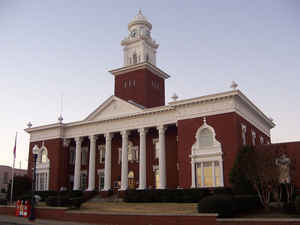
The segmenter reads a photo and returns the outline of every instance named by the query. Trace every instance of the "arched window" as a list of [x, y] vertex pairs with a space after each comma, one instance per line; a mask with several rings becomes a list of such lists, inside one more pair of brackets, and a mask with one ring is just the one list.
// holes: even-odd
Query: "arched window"
[[215, 132], [213, 128], [206, 123], [206, 119], [204, 118], [202, 126], [197, 130], [196, 135], [196, 141], [192, 147], [192, 152], [191, 156], [192, 162], [191, 168], [192, 170], [192, 188], [211, 187], [217, 187], [224, 186], [223, 175], [223, 168], [222, 149], [221, 144], [215, 137]]
[[199, 140], [200, 146], [205, 147], [212, 146], [213, 144], [213, 135], [211, 131], [207, 128], [205, 128], [200, 132], [199, 136]]
[[46, 163], [47, 161], [47, 153], [45, 149], [43, 149], [41, 153], [41, 163]]

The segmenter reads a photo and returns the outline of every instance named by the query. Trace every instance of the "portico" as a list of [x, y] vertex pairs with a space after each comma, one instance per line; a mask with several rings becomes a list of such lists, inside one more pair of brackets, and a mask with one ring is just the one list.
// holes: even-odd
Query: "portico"
[[[89, 159], [88, 182], [88, 191], [92, 191], [96, 189], [95, 183], [96, 177], [95, 178], [96, 170], [96, 140], [102, 135], [105, 137], [105, 153], [104, 176], [104, 191], [112, 190], [112, 180], [111, 175], [112, 171], [112, 140], [115, 134], [118, 133], [122, 136], [121, 167], [121, 185], [119, 190], [123, 191], [128, 189], [128, 155], [129, 137], [131, 130], [123, 130], [119, 132], [111, 132], [103, 134], [99, 134], [88, 136], [90, 149], [89, 150]], [[142, 190], [147, 188], [147, 132], [150, 127], [144, 127], [135, 129], [139, 135], [138, 166], [139, 166], [138, 181], [138, 189]], [[167, 178], [166, 169], [166, 152], [165, 145], [166, 147], [165, 132], [168, 126], [166, 125], [158, 125], [160, 126], [154, 127], [158, 134], [159, 148], [159, 157], [158, 161], [159, 167], [159, 175], [160, 179], [159, 186], [155, 188], [163, 189], [167, 188], [166, 176]], [[82, 140], [87, 136], [74, 137], [76, 153], [75, 156], [74, 183], [73, 190], [77, 190], [81, 189], [80, 184], [81, 153], [82, 145]]]

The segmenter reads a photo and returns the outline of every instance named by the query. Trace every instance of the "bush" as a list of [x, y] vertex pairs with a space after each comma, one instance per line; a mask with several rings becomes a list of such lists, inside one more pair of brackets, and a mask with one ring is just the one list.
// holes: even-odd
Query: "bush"
[[234, 196], [234, 213], [236, 213], [247, 212], [247, 211], [263, 207], [261, 204], [259, 197], [258, 197], [254, 195], [236, 195], [238, 196]]
[[246, 158], [248, 157], [249, 152], [253, 151], [252, 147], [248, 146], [244, 146], [243, 148], [238, 151], [234, 164], [230, 172], [229, 178], [231, 185], [232, 183], [233, 192], [236, 194], [255, 194], [256, 192], [253, 187], [251, 183], [246, 177], [246, 176], [241, 168], [243, 167], [242, 161]]
[[234, 204], [234, 200], [232, 195], [227, 195], [221, 194], [219, 195], [207, 196], [200, 201], [197, 208], [199, 213], [218, 213], [218, 217], [222, 218], [233, 217], [235, 208]]
[[8, 204], [8, 200], [6, 199], [0, 199], [0, 205], [7, 205]]
[[126, 191], [124, 196], [123, 199], [125, 202], [178, 202], [191, 203], [195, 203], [199, 202], [202, 198], [216, 192], [217, 193], [231, 193], [231, 189], [220, 188], [217, 188], [213, 189], [178, 189], [168, 190], [170, 189], [162, 190], [153, 189], [151, 190], [130, 190]]
[[297, 212], [300, 213], [300, 195], [298, 195], [295, 199], [295, 207]]
[[46, 203], [48, 206], [52, 206], [67, 207], [80, 208], [81, 205], [84, 200], [83, 193], [82, 191], [63, 191], [59, 192], [56, 192], [56, 195], [51, 195], [46, 198]]

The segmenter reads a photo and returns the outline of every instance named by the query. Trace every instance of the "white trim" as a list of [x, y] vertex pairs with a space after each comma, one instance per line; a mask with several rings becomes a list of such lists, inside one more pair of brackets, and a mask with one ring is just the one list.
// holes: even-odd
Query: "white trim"
[[[220, 187], [223, 187], [224, 185], [223, 164], [223, 160], [222, 155], [223, 155], [221, 143], [217, 140], [215, 136], [216, 136], [214, 128], [206, 123], [206, 119], [204, 117], [204, 122], [202, 126], [198, 128], [198, 129], [195, 136], [196, 140], [196, 141], [192, 146], [190, 158], [191, 156], [191, 160], [192, 178], [191, 176], [192, 181], [191, 188], [195, 188], [197, 187], [196, 180], [196, 165], [200, 165], [201, 167], [201, 182], [202, 186], [200, 187], [205, 187], [204, 184], [203, 162], [212, 162], [212, 166], [216, 165], [214, 164], [215, 161], [219, 162], [220, 172]], [[203, 145], [201, 142], [201, 134], [205, 129], [209, 129], [207, 130], [212, 133], [211, 134], [212, 142], [208, 141]], [[214, 167], [213, 166], [213, 171], [214, 171]], [[215, 179], [215, 177], [212, 178]]]
[[148, 109], [139, 109], [140, 111], [126, 115], [122, 115], [95, 121], [81, 121], [64, 124], [52, 124], [45, 126], [25, 129], [26, 132], [30, 133], [30, 142], [32, 142], [57, 138], [72, 138], [80, 136], [88, 136], [98, 134], [103, 134], [109, 132], [118, 132], [125, 129], [137, 129], [145, 127], [156, 127], [157, 125], [168, 124], [175, 124], [179, 120], [195, 118], [204, 116], [208, 116], [234, 112], [241, 116], [270, 138], [270, 130], [274, 125], [268, 118], [258, 111], [256, 109], [239, 91], [233, 91], [181, 101], [177, 101], [167, 106], [156, 107]]

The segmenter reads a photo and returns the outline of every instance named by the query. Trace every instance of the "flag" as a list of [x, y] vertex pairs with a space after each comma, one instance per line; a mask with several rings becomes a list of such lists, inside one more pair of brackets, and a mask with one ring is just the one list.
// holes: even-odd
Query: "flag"
[[16, 131], [15, 141], [14, 150], [13, 149], [14, 160], [16, 157], [16, 151], [17, 137], [17, 133]]

